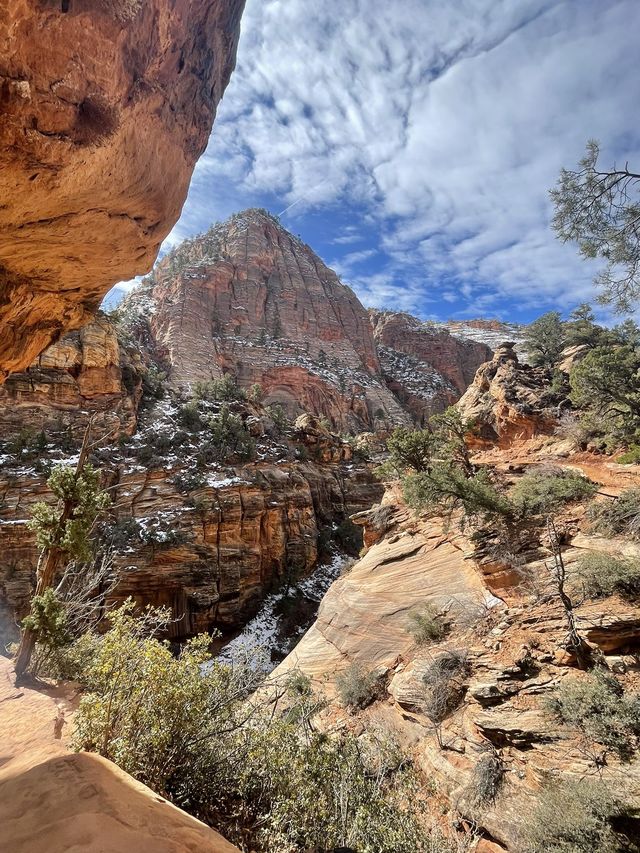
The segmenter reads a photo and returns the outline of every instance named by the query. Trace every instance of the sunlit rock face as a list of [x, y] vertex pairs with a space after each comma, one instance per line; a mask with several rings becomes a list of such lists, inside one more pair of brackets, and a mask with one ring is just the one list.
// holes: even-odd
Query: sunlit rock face
[[0, 388], [0, 439], [22, 432], [28, 433], [68, 430], [74, 438], [80, 437], [92, 417], [95, 433], [104, 434], [109, 433], [114, 440], [135, 430], [138, 405], [142, 390], [142, 359], [138, 353], [123, 346], [112, 323], [104, 315], [100, 315], [77, 331], [69, 333], [46, 349], [27, 370], [12, 374]]
[[327, 418], [336, 429], [354, 431], [410, 422], [407, 416], [384, 382], [368, 315], [356, 296], [310, 248], [288, 232], [266, 211], [250, 210], [234, 216], [195, 239], [182, 244], [156, 267], [152, 276], [126, 300], [123, 310], [149, 319], [150, 332], [169, 368], [171, 382], [179, 384], [230, 373], [244, 386], [260, 383], [267, 402], [280, 402], [292, 418], [306, 411]]
[[0, 0], [0, 378], [27, 367], [46, 346], [67, 330], [86, 324], [112, 283], [149, 271], [162, 241], [179, 216], [196, 160], [206, 145], [216, 110], [234, 66], [243, 0], [49, 0]]
[[488, 345], [480, 341], [453, 334], [440, 325], [425, 323], [406, 313], [370, 311], [370, 317], [379, 354], [387, 384], [418, 423], [423, 423], [429, 415], [442, 410], [456, 401], [473, 380], [477, 369], [492, 356], [492, 351]]
[[526, 440], [537, 434], [550, 434], [557, 424], [557, 418], [544, 400], [551, 382], [551, 372], [544, 368], [535, 368], [520, 363], [513, 344], [507, 343], [497, 349], [492, 359], [481, 367], [457, 405], [464, 419], [474, 423], [472, 442], [479, 446], [491, 446], [497, 443], [504, 448], [519, 440]]

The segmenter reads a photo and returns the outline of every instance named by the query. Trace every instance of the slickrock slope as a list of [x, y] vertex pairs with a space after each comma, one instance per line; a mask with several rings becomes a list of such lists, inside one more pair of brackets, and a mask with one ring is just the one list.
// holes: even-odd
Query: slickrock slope
[[[462, 535], [454, 524], [447, 532], [437, 521], [412, 517], [390, 490], [382, 505], [359, 517], [370, 549], [348, 574], [334, 583], [322, 601], [316, 622], [275, 673], [301, 670], [330, 701], [316, 719], [327, 731], [345, 726], [358, 734], [390, 735], [398, 741], [422, 773], [453, 826], [474, 826], [492, 849], [525, 853], [521, 830], [531, 819], [541, 787], [559, 776], [572, 780], [601, 779], [631, 808], [640, 808], [640, 757], [623, 763], [610, 751], [602, 764], [571, 727], [561, 725], [549, 711], [547, 703], [562, 680], [583, 677], [564, 648], [567, 626], [556, 595], [536, 597], [521, 579], [543, 577], [550, 554], [543, 538], [507, 582], [506, 573], [496, 586], [496, 560], [487, 557], [481, 542]], [[629, 691], [639, 689], [637, 651], [640, 640], [640, 607], [615, 595], [595, 601], [585, 600], [576, 609], [578, 629]], [[428, 715], [429, 689], [422, 678], [437, 655], [451, 650], [463, 652], [468, 663], [458, 707], [447, 714], [438, 734]], [[640, 557], [639, 544], [592, 536], [584, 519], [584, 507], [573, 506], [556, 519], [566, 542], [563, 555], [568, 570], [583, 554], [596, 551]], [[336, 695], [336, 675], [353, 663], [379, 674], [381, 694], [365, 710], [345, 711]], [[584, 454], [562, 460], [562, 464], [586, 472], [601, 483], [607, 496], [640, 483], [640, 475], [627, 467], [623, 479], [618, 474], [620, 467]], [[409, 614], [420, 613], [429, 602], [450, 622], [449, 632], [441, 641], [416, 644]], [[481, 757], [495, 755], [504, 774], [495, 800], [479, 801], [476, 795], [474, 771]], [[544, 463], [551, 460], [537, 439], [521, 446], [519, 459]], [[511, 451], [493, 449], [492, 464], [514, 468]], [[640, 828], [637, 817], [624, 826], [628, 836], [638, 839]]]
[[149, 271], [162, 241], [179, 216], [195, 163], [206, 144], [217, 107], [233, 69], [243, 0], [112, 0], [58, 0], [49, 4], [33, 0], [0, 0], [0, 297], [0, 382], [8, 373], [26, 368], [51, 341], [88, 321], [112, 283]]
[[430, 414], [440, 411], [455, 402], [464, 392], [472, 381], [479, 366], [491, 358], [492, 350], [484, 343], [453, 335], [444, 327], [425, 323], [405, 313], [370, 311], [370, 317], [382, 367], [388, 386], [419, 423], [424, 423]]
[[39, 691], [26, 687], [14, 688], [10, 661], [0, 656], [0, 742], [2, 746], [2, 761], [0, 765], [0, 849], [14, 853], [44, 853], [75, 850], [91, 853], [215, 853], [237, 853], [237, 849], [204, 824], [177, 808], [128, 775], [111, 762], [95, 754], [70, 752], [65, 742], [68, 735], [69, 699], [60, 688]]
[[354, 660], [385, 671], [393, 667], [414, 648], [411, 632], [411, 613], [417, 613], [427, 604], [462, 612], [467, 609], [491, 607], [500, 603], [484, 586], [481, 575], [468, 560], [470, 546], [463, 539], [451, 540], [444, 534], [442, 525], [438, 520], [426, 524], [414, 523], [405, 507], [385, 503], [357, 521], [370, 525], [368, 515], [384, 515], [386, 532], [394, 531], [372, 546], [347, 574], [335, 582], [321, 604], [316, 621], [303, 640], [275, 672], [279, 674], [298, 667], [322, 684], [326, 675], [332, 673], [327, 689], [333, 691], [333, 676]]
[[170, 369], [170, 379], [175, 384], [231, 373], [245, 388], [256, 382], [262, 386], [266, 403], [280, 402], [292, 418], [306, 411], [327, 417], [338, 430], [359, 430], [406, 422], [408, 418], [381, 378], [379, 362], [367, 313], [351, 290], [310, 249], [263, 210], [248, 210], [177, 248], [157, 266], [152, 275], [124, 301], [122, 312], [149, 318], [150, 333]]

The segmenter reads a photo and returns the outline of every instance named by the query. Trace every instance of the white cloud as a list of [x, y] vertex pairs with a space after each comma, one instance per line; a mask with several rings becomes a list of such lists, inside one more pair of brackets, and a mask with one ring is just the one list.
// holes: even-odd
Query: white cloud
[[[311, 4], [306, 0], [248, 0], [236, 71], [219, 112], [209, 151], [200, 161], [184, 216], [168, 240], [173, 242], [265, 193], [280, 196], [291, 218], [331, 205], [353, 206], [378, 233], [386, 264], [375, 277], [351, 278], [362, 299], [422, 309], [440, 299], [465, 301], [472, 314], [503, 299], [525, 306], [569, 306], [590, 295], [593, 269], [578, 257], [574, 247], [558, 244], [549, 228], [550, 208], [547, 192], [562, 166], [576, 163], [589, 136], [601, 139], [607, 161], [618, 155], [640, 161], [640, 145], [633, 106], [640, 101], [640, 77], [636, 74], [638, 5], [634, 0], [461, 0], [454, 4], [433, 0], [329, 0]], [[362, 233], [343, 229], [331, 242], [348, 247]], [[338, 264], [343, 274], [353, 270], [358, 252], [342, 257]]]

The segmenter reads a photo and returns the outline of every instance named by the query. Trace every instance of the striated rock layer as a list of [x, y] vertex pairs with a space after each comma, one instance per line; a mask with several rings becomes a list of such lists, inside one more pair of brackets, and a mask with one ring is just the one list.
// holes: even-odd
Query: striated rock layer
[[[535, 809], [540, 788], [559, 778], [577, 782], [586, 778], [604, 781], [635, 816], [625, 828], [630, 838], [639, 838], [640, 756], [636, 753], [628, 762], [584, 740], [574, 728], [560, 724], [548, 708], [559, 684], [585, 677], [566, 650], [567, 633], [565, 617], [557, 595], [539, 594], [549, 576], [550, 552], [542, 529], [535, 549], [526, 544], [515, 560], [502, 549], [490, 557], [478, 537], [436, 520], [413, 517], [390, 491], [381, 505], [356, 520], [365, 526], [366, 555], [332, 585], [321, 603], [316, 622], [273, 674], [303, 671], [328, 702], [316, 719], [321, 730], [350, 729], [358, 734], [391, 734], [420, 769], [427, 784], [437, 786], [438, 812], [454, 827], [472, 826], [491, 845], [482, 849], [525, 852], [522, 834]], [[576, 624], [602, 666], [608, 667], [628, 691], [638, 690], [639, 604], [614, 594], [604, 599], [575, 601]], [[563, 557], [569, 578], [582, 555], [596, 552], [637, 557], [640, 553], [638, 542], [596, 537], [589, 532], [584, 506], [573, 505], [554, 518], [563, 536]], [[438, 656], [453, 651], [466, 662], [456, 702], [439, 718], [427, 674]], [[336, 676], [353, 664], [378, 676], [379, 693], [365, 710], [346, 710], [340, 701]], [[584, 470], [612, 494], [639, 483], [638, 472], [582, 455], [561, 460], [572, 470]], [[496, 796], [484, 799], [478, 796], [478, 762], [491, 755], [498, 764], [500, 775]], [[435, 612], [448, 627], [443, 639], [418, 639], [413, 617]], [[560, 461], [533, 440], [521, 448], [522, 458], [544, 464]], [[493, 464], [515, 467], [511, 450], [493, 450]], [[512, 571], [495, 584], [498, 560]]]
[[0, 303], [0, 382], [8, 373], [25, 368], [53, 340], [88, 321], [112, 283], [149, 271], [162, 241], [179, 216], [196, 160], [206, 146], [217, 105], [233, 71], [243, 0], [112, 0], [64, 0], [50, 4], [33, 0], [0, 0]]
[[348, 431], [409, 421], [407, 417], [382, 380], [377, 352], [367, 314], [354, 293], [301, 241], [286, 231], [267, 211], [250, 210], [234, 216], [191, 241], [185, 241], [156, 267], [152, 276], [123, 303], [125, 315], [147, 317], [151, 336], [169, 369], [170, 382], [178, 385], [230, 373], [244, 388], [259, 382], [267, 403], [279, 402], [292, 418], [306, 411], [329, 418], [335, 428]]
[[462, 395], [473, 380], [478, 367], [491, 358], [492, 351], [485, 343], [453, 335], [446, 328], [433, 326], [405, 313], [370, 311], [370, 317], [387, 385], [420, 424], [424, 423], [430, 414], [440, 411], [455, 402]]
[[492, 355], [486, 345], [452, 336], [445, 330], [434, 331], [407, 315], [373, 313], [373, 322], [357, 298], [307, 245], [289, 233], [266, 211], [253, 209], [242, 213], [179, 246], [157, 266], [152, 275], [126, 299], [121, 309], [129, 323], [140, 331], [141, 318], [145, 318], [146, 330], [168, 368], [172, 384], [180, 385], [204, 378], [232, 374], [242, 386], [260, 383], [267, 403], [279, 402], [292, 418], [305, 411], [328, 418], [334, 427], [342, 431], [383, 430], [415, 420], [421, 423], [430, 412], [440, 411], [458, 398], [472, 380], [477, 367]]
[[23, 372], [12, 374], [0, 389], [0, 437], [32, 433], [37, 431], [66, 430], [74, 437], [80, 436], [92, 414], [96, 429], [113, 435], [130, 434], [135, 430], [138, 405], [142, 390], [142, 362], [139, 354], [124, 347], [118, 339], [114, 326], [102, 314], [79, 330], [66, 335], [57, 343], [49, 347]]

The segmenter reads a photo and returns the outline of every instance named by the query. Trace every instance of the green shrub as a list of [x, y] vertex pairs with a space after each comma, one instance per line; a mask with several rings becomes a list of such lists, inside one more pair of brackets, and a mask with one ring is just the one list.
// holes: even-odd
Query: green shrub
[[536, 807], [524, 831], [526, 853], [621, 853], [625, 848], [612, 829], [611, 820], [622, 811], [604, 784], [586, 779], [578, 781], [557, 782], [547, 785], [540, 793]]
[[61, 465], [54, 468], [47, 483], [56, 500], [52, 503], [38, 502], [32, 508], [31, 519], [27, 524], [28, 528], [35, 533], [36, 543], [41, 553], [53, 548], [67, 559], [86, 560], [91, 556], [93, 526], [101, 512], [110, 504], [110, 498], [100, 487], [100, 472], [87, 463], [79, 475], [73, 467]]
[[623, 687], [613, 674], [602, 668], [595, 668], [592, 673], [581, 678], [569, 678], [564, 680], [550, 704], [550, 709], [563, 724], [577, 729], [590, 741], [601, 744], [624, 760], [629, 760], [637, 749], [640, 732], [640, 694], [625, 694]]
[[248, 399], [255, 403], [259, 403], [263, 398], [263, 390], [262, 385], [258, 383], [251, 384], [248, 394]]
[[227, 402], [240, 401], [246, 399], [246, 394], [237, 384], [234, 378], [227, 374], [222, 378], [195, 382], [193, 386], [193, 395], [196, 400], [203, 400], [211, 402]]
[[36, 676], [43, 659], [55, 654], [60, 649], [70, 644], [71, 636], [68, 628], [65, 607], [52, 588], [48, 588], [40, 595], [35, 595], [31, 601], [29, 615], [23, 619], [23, 629], [28, 629], [34, 632], [36, 641], [44, 654], [37, 655], [34, 664], [31, 668], [31, 673]]
[[581, 474], [571, 471], [559, 469], [550, 471], [534, 471], [525, 475], [516, 483], [511, 492], [511, 499], [521, 514], [540, 514], [549, 513], [567, 503], [593, 497], [599, 486]]
[[375, 673], [365, 669], [358, 662], [354, 662], [336, 676], [336, 686], [341, 703], [346, 707], [357, 709], [364, 708], [377, 698], [379, 691], [379, 680]]
[[429, 429], [419, 430], [397, 427], [387, 440], [387, 446], [391, 468], [398, 476], [403, 476], [407, 470], [415, 472], [423, 472], [428, 470], [431, 465], [437, 438]]
[[419, 645], [423, 645], [429, 642], [434, 642], [440, 640], [446, 635], [448, 627], [442, 616], [439, 612], [433, 605], [427, 604], [421, 610], [410, 612], [409, 616], [410, 624], [410, 631], [415, 641]]
[[559, 311], [550, 311], [539, 317], [525, 328], [524, 344], [530, 365], [552, 368], [559, 359], [565, 346], [565, 329]]
[[140, 443], [134, 446], [134, 453], [137, 460], [141, 464], [150, 467], [162, 467], [164, 459], [173, 450], [175, 438], [164, 432], [155, 432], [151, 431], [144, 434], [143, 439]]
[[38, 459], [43, 452], [47, 449], [47, 437], [44, 431], [37, 432], [31, 429], [24, 428], [6, 442], [6, 451], [11, 455], [15, 457], [17, 461], [29, 461]]
[[588, 516], [592, 523], [593, 530], [605, 536], [612, 536], [621, 535], [636, 539], [640, 539], [640, 488], [632, 488], [622, 492], [618, 498], [611, 501], [603, 501], [595, 503], [589, 510]]
[[210, 417], [207, 423], [208, 439], [201, 446], [197, 454], [198, 463], [203, 466], [213, 462], [222, 463], [236, 459], [240, 461], [249, 461], [255, 458], [255, 442], [239, 416], [231, 413], [228, 406], [224, 404], [218, 414]]
[[76, 717], [75, 746], [104, 754], [144, 783], [216, 827], [235, 844], [258, 853], [294, 853], [299, 850], [328, 849], [346, 845], [365, 852], [388, 853], [444, 850], [436, 836], [426, 837], [414, 812], [413, 782], [410, 773], [387, 760], [383, 745], [374, 744], [369, 748], [349, 733], [330, 737], [314, 732], [309, 723], [309, 711], [317, 707], [307, 679], [293, 677], [287, 687], [291, 710], [281, 717], [271, 707], [244, 701], [257, 685], [257, 676], [250, 662], [235, 661], [233, 668], [208, 661], [208, 636], [190, 641], [176, 658], [167, 646], [148, 635], [155, 619], [136, 619], [130, 602], [111, 615], [111, 628], [105, 635], [92, 637], [93, 652], [85, 671], [87, 689]]
[[289, 421], [284, 408], [280, 403], [275, 403], [270, 405], [266, 408], [266, 412], [273, 422], [278, 432], [284, 435], [289, 425]]
[[181, 494], [186, 494], [202, 488], [206, 485], [206, 480], [202, 473], [195, 471], [189, 471], [185, 470], [175, 475], [170, 481]]
[[627, 451], [619, 456], [616, 460], [619, 464], [640, 464], [640, 445], [632, 444]]
[[194, 400], [184, 404], [179, 408], [177, 416], [179, 421], [184, 428], [191, 432], [199, 431], [203, 428], [204, 424], [203, 420], [198, 408], [197, 402]]
[[162, 371], [154, 365], [151, 365], [144, 374], [142, 379], [143, 393], [143, 398], [154, 400], [159, 400], [163, 398], [165, 393], [165, 389], [164, 384], [166, 380], [166, 373]]
[[482, 469], [470, 477], [457, 467], [444, 462], [433, 466], [429, 472], [417, 473], [406, 477], [403, 482], [403, 495], [408, 506], [419, 512], [428, 511], [449, 516], [457, 509], [462, 508], [467, 517], [479, 516], [485, 518], [513, 515], [513, 508], [509, 500], [499, 493], [493, 484], [487, 471]]
[[590, 553], [581, 558], [576, 567], [577, 574], [582, 582], [586, 594], [592, 598], [599, 598], [617, 593], [624, 597], [635, 598], [640, 596], [640, 561], [632, 559], [620, 559], [604, 553]]

